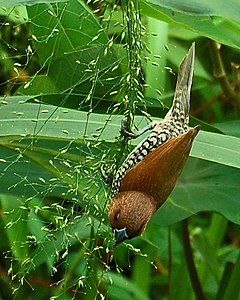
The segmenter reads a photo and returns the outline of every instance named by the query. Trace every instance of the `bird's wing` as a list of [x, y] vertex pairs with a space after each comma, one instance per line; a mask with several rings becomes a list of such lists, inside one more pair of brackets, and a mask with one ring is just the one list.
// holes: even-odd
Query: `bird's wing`
[[153, 196], [157, 203], [157, 207], [161, 206], [167, 198], [173, 189], [179, 176], [181, 173], [188, 157], [193, 141], [199, 130], [200, 126], [193, 127], [186, 132], [172, 139], [161, 145], [133, 167], [134, 168], [129, 169], [122, 180], [120, 188], [120, 192], [125, 191], [139, 191], [147, 194]]

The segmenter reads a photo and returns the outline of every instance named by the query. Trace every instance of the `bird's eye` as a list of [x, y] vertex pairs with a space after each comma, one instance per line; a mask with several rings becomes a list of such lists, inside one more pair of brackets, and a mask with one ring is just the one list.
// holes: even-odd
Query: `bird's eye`
[[120, 216], [120, 212], [118, 211], [115, 215], [114, 219], [116, 223], [118, 221]]

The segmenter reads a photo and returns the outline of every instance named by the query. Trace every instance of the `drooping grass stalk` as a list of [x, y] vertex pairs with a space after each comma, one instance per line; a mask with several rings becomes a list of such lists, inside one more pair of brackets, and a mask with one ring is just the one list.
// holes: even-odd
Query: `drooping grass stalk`
[[[125, 117], [124, 124], [127, 130], [131, 130], [134, 122], [134, 118], [137, 106], [144, 103], [143, 89], [142, 86], [143, 81], [142, 68], [142, 62], [141, 53], [143, 48], [142, 37], [144, 28], [141, 21], [140, 8], [140, 0], [122, 0], [121, 4], [123, 24], [122, 23], [123, 30], [121, 36], [121, 41], [122, 45], [126, 50], [126, 56], [127, 54], [126, 63], [127, 61], [126, 71], [120, 81], [121, 89], [119, 92], [122, 95], [121, 102]], [[127, 139], [123, 136], [119, 144], [119, 151], [115, 155], [116, 169], [117, 169], [127, 146]]]
[[125, 23], [125, 30], [123, 33], [125, 43], [123, 47], [126, 47], [127, 53], [127, 61], [128, 63], [127, 72], [123, 79], [123, 82], [125, 93], [123, 100], [124, 107], [126, 119], [126, 125], [129, 130], [133, 122], [133, 119], [137, 105], [143, 101], [142, 84], [141, 85], [142, 75], [142, 69], [141, 52], [143, 47], [142, 42], [142, 35], [143, 27], [141, 22], [140, 11], [140, 0], [122, 0], [123, 20]]
[[97, 269], [98, 271], [97, 264], [97, 259], [94, 253], [95, 240], [94, 237], [95, 233], [93, 228], [92, 226], [91, 234], [92, 238], [90, 241], [88, 249], [89, 249], [89, 256], [87, 264], [86, 281], [85, 289], [84, 291], [84, 295], [83, 299], [86, 300], [95, 299], [98, 292], [98, 282]]

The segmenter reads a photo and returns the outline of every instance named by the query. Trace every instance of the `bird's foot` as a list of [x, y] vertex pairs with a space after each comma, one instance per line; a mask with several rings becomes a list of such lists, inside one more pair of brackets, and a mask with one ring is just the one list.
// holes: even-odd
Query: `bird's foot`
[[120, 131], [122, 135], [126, 138], [130, 140], [133, 139], [137, 138], [146, 132], [153, 129], [156, 125], [156, 123], [154, 122], [151, 123], [146, 126], [140, 130], [136, 132], [133, 132], [126, 129], [126, 120], [124, 119], [121, 124], [121, 129]]

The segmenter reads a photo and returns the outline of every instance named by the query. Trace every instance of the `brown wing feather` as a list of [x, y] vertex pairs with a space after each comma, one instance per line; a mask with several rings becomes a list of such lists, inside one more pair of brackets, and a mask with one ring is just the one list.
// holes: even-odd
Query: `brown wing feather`
[[139, 191], [147, 194], [153, 196], [157, 203], [157, 209], [161, 206], [167, 198], [173, 189], [179, 176], [181, 173], [188, 157], [194, 139], [198, 132], [200, 127], [198, 126], [190, 129], [186, 132], [168, 141], [149, 154], [140, 162], [127, 172], [121, 183], [120, 191]]

